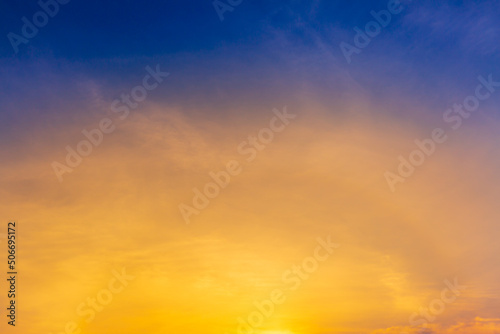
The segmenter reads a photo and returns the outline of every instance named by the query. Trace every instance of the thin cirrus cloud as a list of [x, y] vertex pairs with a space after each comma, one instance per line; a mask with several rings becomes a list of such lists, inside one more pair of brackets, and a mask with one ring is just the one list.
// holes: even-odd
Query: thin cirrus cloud
[[[29, 45], [34, 58], [2, 59], [1, 118], [0, 208], [21, 223], [23, 290], [29, 298], [23, 299], [24, 333], [61, 333], [68, 321], [76, 321], [86, 332], [155, 333], [237, 333], [238, 319], [254, 311], [254, 302], [264, 300], [274, 288], [288, 289], [282, 280], [282, 273], [312, 254], [317, 238], [330, 236], [342, 246], [296, 291], [288, 291], [285, 301], [260, 329], [262, 333], [283, 334], [355, 333], [378, 334], [420, 331], [409, 324], [410, 316], [440, 296], [445, 280], [456, 279], [468, 289], [427, 327], [427, 333], [492, 333], [499, 330], [499, 284], [496, 199], [498, 195], [498, 117], [495, 113], [498, 96], [493, 96], [455, 132], [392, 194], [383, 173], [397, 168], [399, 155], [407, 156], [416, 147], [413, 140], [427, 138], [435, 127], [443, 127], [442, 112], [474, 91], [478, 75], [495, 74], [495, 64], [474, 62], [475, 57], [496, 55], [493, 1], [458, 8], [450, 4], [413, 3], [348, 66], [338, 48], [340, 41], [353, 39], [353, 27], [368, 22], [370, 10], [382, 9], [387, 1], [356, 6], [317, 1], [306, 5], [295, 2], [280, 6], [243, 3], [221, 24], [210, 3], [194, 16], [206, 20], [207, 37], [184, 42], [179, 37], [164, 49], [135, 49], [129, 53], [116, 41], [96, 51], [89, 47], [79, 55], [73, 44], [47, 51], [42, 45], [51, 32], [50, 27]], [[59, 184], [50, 163], [65, 160], [65, 146], [75, 147], [83, 137], [81, 130], [95, 128], [103, 117], [117, 118], [110, 108], [112, 101], [141, 82], [145, 67], [158, 65], [172, 74], [99, 145]], [[222, 170], [231, 159], [242, 162], [242, 171], [188, 226], [184, 222], [178, 204], [192, 202], [194, 188], [212, 181], [208, 173]], [[88, 324], [75, 312], [78, 305], [105, 287], [113, 271], [125, 267], [136, 279]], [[238, 151], [238, 144], [268, 125], [274, 108], [284, 108], [298, 116], [250, 163]], [[161, 27], [160, 32], [132, 45], [167, 39], [172, 24], [191, 13], [177, 2], [168, 15], [178, 14], [176, 20], [153, 21], [147, 28]], [[448, 36], [456, 37], [457, 45], [431, 58], [422, 57]], [[246, 12], [255, 21], [245, 29], [221, 32], [241, 25]], [[449, 52], [464, 51], [467, 55], [448, 61]], [[69, 19], [80, 3], [67, 8]], [[58, 308], [46, 308], [48, 299]]]

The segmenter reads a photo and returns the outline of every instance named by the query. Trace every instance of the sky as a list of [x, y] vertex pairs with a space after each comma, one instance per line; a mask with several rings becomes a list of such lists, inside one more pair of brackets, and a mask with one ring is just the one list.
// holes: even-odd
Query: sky
[[[500, 3], [496, 1], [249, 1], [245, 0], [197, 1], [9, 1], [0, 3], [0, 208], [3, 232], [11, 220], [16, 222], [17, 271], [15, 327], [8, 323], [9, 285], [0, 283], [1, 332], [29, 334], [179, 333], [202, 334], [500, 334], [500, 281], [498, 232], [500, 96]], [[2, 251], [2, 277], [7, 277], [7, 252]], [[0, 248], [7, 250], [7, 234], [0, 234]]]

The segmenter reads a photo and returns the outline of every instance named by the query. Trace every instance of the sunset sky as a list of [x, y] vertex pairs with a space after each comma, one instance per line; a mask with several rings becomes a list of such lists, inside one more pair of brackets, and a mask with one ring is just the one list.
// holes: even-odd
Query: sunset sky
[[[7, 247], [5, 235], [0, 234], [2, 279], [0, 332], [24, 334], [173, 334], [500, 334], [499, 208], [500, 188], [500, 1], [252, 1], [248, 0], [194, 1], [40, 1], [54, 12], [30, 39], [23, 35], [23, 26], [44, 8], [36, 1], [6, 1], [0, 3], [0, 176], [1, 233], [6, 233], [8, 221], [17, 221], [18, 270], [16, 327], [7, 324]], [[377, 34], [364, 29], [383, 11]], [[25, 41], [13, 44], [13, 33]], [[363, 45], [359, 32], [370, 40]]]

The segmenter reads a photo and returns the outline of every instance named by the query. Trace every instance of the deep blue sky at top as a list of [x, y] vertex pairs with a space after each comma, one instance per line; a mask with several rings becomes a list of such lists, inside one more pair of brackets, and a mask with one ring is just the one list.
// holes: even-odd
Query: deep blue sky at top
[[75, 95], [71, 81], [81, 75], [111, 87], [108, 99], [133, 84], [142, 76], [144, 66], [159, 63], [172, 74], [171, 85], [164, 93], [172, 102], [175, 97], [178, 102], [201, 94], [201, 100], [215, 97], [213, 88], [254, 92], [252, 99], [276, 92], [269, 88], [283, 86], [277, 91], [302, 87], [306, 81], [328, 96], [342, 95], [342, 82], [347, 77], [375, 95], [386, 98], [397, 91], [421, 100], [422, 95], [442, 108], [454, 98], [470, 92], [479, 74], [499, 73], [500, 10], [499, 1], [403, 1], [405, 8], [360, 55], [353, 55], [353, 64], [347, 64], [339, 48], [340, 41], [353, 43], [354, 27], [363, 27], [371, 19], [370, 10], [378, 11], [387, 8], [387, 0], [341, 1], [325, 0], [303, 1], [281, 1], [245, 0], [231, 12], [226, 12], [224, 22], [220, 21], [211, 0], [186, 1], [88, 0], [71, 0], [67, 5], [61, 5], [59, 13], [26, 45], [21, 45], [19, 54], [15, 54], [6, 36], [8, 32], [20, 33], [22, 16], [30, 18], [40, 9], [36, 1], [21, 1], [5, 0], [0, 5], [0, 99], [5, 99], [8, 91], [10, 102], [0, 101], [0, 108], [9, 110], [28, 101], [47, 99], [46, 95], [36, 95], [41, 84]]
[[[191, 52], [214, 49], [226, 44], [252, 44], [264, 38], [269, 26], [280, 28], [292, 28], [289, 32], [298, 39], [303, 38], [300, 29], [292, 30], [298, 20], [315, 29], [321, 30], [322, 25], [334, 24], [347, 29], [368, 19], [370, 10], [384, 7], [388, 1], [244, 1], [231, 12], [226, 12], [224, 22], [220, 22], [211, 0], [183, 1], [136, 1], [130, 0], [86, 1], [72, 0], [69, 4], [61, 6], [61, 12], [43, 28], [35, 43], [39, 47], [49, 48], [55, 56], [70, 59], [121, 57], [175, 53], [184, 51]], [[22, 15], [30, 18], [39, 8], [36, 1], [9, 1], [0, 4], [1, 35], [5, 36], [9, 31], [16, 32], [20, 31]], [[9, 55], [12, 51], [7, 39], [3, 37], [1, 45], [2, 56]], [[316, 7], [314, 15], [309, 14]]]
[[[89, 0], [85, 1], [71, 0], [67, 5], [61, 5], [59, 14], [43, 27], [32, 43], [34, 47], [49, 50], [57, 57], [80, 60], [94, 58], [147, 56], [216, 49], [224, 45], [252, 45], [266, 38], [270, 27], [286, 31], [297, 42], [307, 43], [308, 36], [303, 32], [309, 28], [326, 38], [328, 30], [332, 28], [349, 31], [355, 26], [362, 26], [371, 19], [370, 11], [385, 9], [388, 0], [320, 1], [279, 1], [245, 0], [231, 12], [225, 12], [225, 21], [221, 23], [210, 0], [182, 1], [161, 1], [113, 0], [103, 1]], [[432, 13], [456, 14], [455, 19], [462, 22], [449, 22], [466, 26], [480, 17], [466, 12], [473, 7], [480, 11], [489, 11], [483, 14], [499, 14], [500, 7], [497, 1], [414, 1], [404, 0], [405, 5], [410, 8], [394, 19], [399, 20], [417, 7], [426, 8], [432, 25], [432, 20], [446, 20], [446, 17], [433, 17]], [[3, 58], [12, 55], [12, 49], [6, 35], [10, 31], [19, 33], [22, 24], [21, 17], [25, 16], [29, 18], [40, 9], [36, 1], [19, 1], [7, 0], [0, 3], [1, 35], [0, 51]], [[452, 46], [458, 36], [451, 35], [445, 40], [436, 40], [441, 44], [433, 46], [440, 49]], [[413, 44], [415, 38], [419, 39], [418, 31], [414, 31], [415, 37], [410, 34], [396, 41], [404, 46]], [[442, 34], [455, 28], [444, 24], [436, 27]], [[335, 47], [341, 41], [340, 36], [328, 36]], [[399, 28], [399, 24], [391, 24], [384, 30], [388, 33]]]

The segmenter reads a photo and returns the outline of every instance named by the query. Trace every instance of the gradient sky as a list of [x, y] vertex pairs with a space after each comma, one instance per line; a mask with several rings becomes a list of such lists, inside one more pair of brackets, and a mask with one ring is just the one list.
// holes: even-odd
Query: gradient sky
[[[40, 8], [36, 1], [6, 1], [0, 3], [0, 184], [0, 208], [3, 224], [14, 218], [19, 223], [19, 306], [17, 328], [5, 325], [6, 285], [1, 283], [1, 333], [63, 333], [67, 322], [76, 322], [81, 333], [98, 334], [172, 333], [207, 334], [238, 334], [238, 321], [255, 311], [254, 301], [266, 300], [274, 289], [287, 290], [286, 299], [254, 334], [413, 334], [423, 329], [410, 326], [410, 316], [440, 298], [446, 280], [456, 280], [468, 288], [424, 329], [424, 334], [500, 334], [499, 212], [497, 203], [500, 193], [500, 88], [454, 131], [442, 118], [446, 110], [475, 92], [479, 76], [500, 81], [500, 1], [402, 1], [403, 10], [348, 64], [339, 46], [341, 42], [353, 44], [354, 27], [364, 27], [372, 18], [369, 12], [387, 9], [387, 1], [243, 1], [221, 21], [211, 1], [70, 1], [16, 54], [6, 34], [21, 32], [23, 16], [30, 20]], [[407, 157], [416, 147], [414, 140], [429, 138], [434, 128], [445, 128], [449, 139], [392, 193], [383, 173], [397, 170], [400, 155]], [[194, 190], [212, 181], [208, 173], [222, 171], [230, 160], [242, 162], [242, 172], [187, 225], [178, 209], [181, 203], [191, 204]], [[112, 119], [116, 128], [60, 183], [51, 165], [55, 161], [64, 163], [67, 145], [74, 148], [84, 137], [81, 131], [97, 128], [104, 117]], [[329, 237], [341, 246], [294, 292], [282, 280], [282, 274], [314, 253], [318, 238]], [[171, 74], [123, 121], [110, 109], [113, 101], [142, 83], [148, 65]], [[274, 109], [284, 110], [296, 116], [250, 163], [238, 151], [239, 144], [269, 125]], [[124, 269], [136, 278], [89, 322], [77, 313], [78, 306], [107, 286], [115, 271]]]

